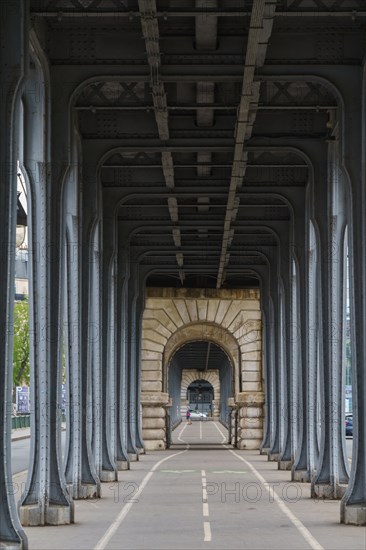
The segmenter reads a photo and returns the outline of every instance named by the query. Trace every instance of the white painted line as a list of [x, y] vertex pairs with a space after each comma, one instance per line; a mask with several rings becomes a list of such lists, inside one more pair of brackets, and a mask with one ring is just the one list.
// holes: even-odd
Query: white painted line
[[202, 421], [200, 421], [199, 425], [200, 423], [200, 440], [202, 440]]
[[[202, 488], [203, 510], [203, 517], [205, 518], [209, 517], [209, 506], [207, 501], [206, 478], [206, 474], [205, 470], [201, 470], [202, 480]], [[210, 542], [212, 538], [211, 531], [210, 523], [206, 521], [203, 522], [204, 532], [204, 542]]]
[[178, 441], [182, 441], [181, 442], [186, 444], [187, 446], [187, 450], [188, 450], [190, 446], [189, 443], [188, 443], [182, 439], [181, 440], [181, 436], [184, 431], [187, 427], [188, 424], [185, 424], [181, 430], [178, 436]]
[[156, 470], [161, 464], [170, 459], [186, 452], [187, 450], [182, 451], [166, 457], [155, 464], [147, 474], [141, 483], [137, 492], [134, 496], [134, 500], [126, 504], [103, 536], [98, 542], [94, 549], [95, 550], [104, 550], [113, 536], [116, 532], [120, 526], [130, 510], [135, 503], [138, 502], [138, 498], [141, 494]]
[[296, 528], [301, 534], [309, 545], [313, 550], [324, 550], [320, 543], [316, 540], [310, 532], [303, 524], [291, 511], [281, 499], [274, 490], [271, 491], [269, 484], [256, 469], [254, 466], [241, 456], [234, 451], [228, 448], [229, 452], [230, 452], [246, 464], [252, 471], [257, 478], [264, 486], [267, 491], [276, 502], [281, 510], [288, 518], [293, 524]]
[[211, 531], [210, 522], [204, 522], [204, 542], [210, 542], [212, 539]]
[[17, 473], [12, 476], [13, 480], [14, 479], [16, 478], [27, 474], [28, 470], [24, 470], [22, 471]]
[[213, 422], [215, 427], [216, 427], [219, 432], [223, 438], [223, 439], [222, 443], [226, 443], [227, 442], [227, 438], [221, 430], [216, 423], [217, 422]]

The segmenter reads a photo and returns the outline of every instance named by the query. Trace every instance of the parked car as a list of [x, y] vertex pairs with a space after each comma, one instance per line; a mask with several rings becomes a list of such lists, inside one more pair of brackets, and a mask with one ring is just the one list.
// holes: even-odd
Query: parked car
[[352, 436], [353, 434], [353, 415], [351, 414], [346, 414], [345, 419], [345, 424], [346, 436]]
[[197, 411], [192, 409], [190, 409], [191, 417], [190, 415], [191, 420], [203, 420], [207, 419], [207, 414], [202, 412]]

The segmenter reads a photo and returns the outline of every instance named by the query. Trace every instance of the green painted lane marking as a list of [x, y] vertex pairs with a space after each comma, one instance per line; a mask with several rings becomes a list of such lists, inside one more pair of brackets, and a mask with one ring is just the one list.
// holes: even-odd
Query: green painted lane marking
[[[216, 474], [246, 474], [249, 472], [242, 470], [206, 470], [207, 473]], [[167, 470], [163, 469], [157, 471], [161, 473], [176, 474], [180, 474], [193, 473], [200, 472], [200, 470], [189, 469], [177, 470]]]
[[249, 473], [247, 471], [239, 470], [206, 470], [210, 473], [217, 474], [245, 474]]
[[199, 471], [197, 470], [192, 470], [189, 469], [185, 470], [159, 470], [160, 473], [166, 473], [177, 474], [190, 473], [194, 473]]

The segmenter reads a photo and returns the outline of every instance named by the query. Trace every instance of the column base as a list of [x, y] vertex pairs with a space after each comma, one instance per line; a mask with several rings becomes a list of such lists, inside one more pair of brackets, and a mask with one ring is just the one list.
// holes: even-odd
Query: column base
[[293, 481], [297, 481], [303, 483], [307, 483], [311, 481], [311, 477], [309, 472], [306, 470], [292, 470], [291, 480]]
[[261, 448], [260, 450], [260, 454], [263, 455], [268, 455], [270, 449], [268, 448]]
[[0, 548], [3, 550], [23, 550], [24, 548], [24, 543], [23, 541], [15, 542], [4, 541], [0, 540]]
[[127, 461], [121, 460], [117, 460], [116, 463], [118, 471], [129, 470], [130, 468], [130, 466], [129, 461], [125, 460]]
[[279, 460], [278, 463], [278, 470], [284, 470], [288, 471], [291, 470], [292, 466], [292, 461], [290, 460]]
[[341, 523], [353, 525], [366, 526], [366, 505], [358, 505], [346, 504], [341, 506]]
[[311, 498], [318, 499], [340, 500], [346, 492], [347, 486], [346, 484], [335, 484], [337, 485], [326, 483], [314, 483], [311, 487]]
[[279, 457], [279, 453], [268, 453], [268, 461], [274, 461], [274, 462], [278, 461]]
[[100, 493], [100, 486], [95, 484], [89, 483], [80, 483], [82, 484], [75, 485], [71, 484], [67, 484], [68, 491], [70, 495], [74, 500], [89, 499], [100, 498], [101, 494]]
[[130, 461], [130, 462], [134, 462], [139, 461], [139, 457], [138, 453], [128, 453], [128, 457]]
[[113, 482], [118, 480], [118, 477], [116, 471], [112, 470], [101, 470], [100, 477], [101, 482]]
[[56, 525], [64, 525], [74, 523], [74, 510], [73, 505], [67, 506], [51, 505], [49, 504], [44, 508], [36, 504], [34, 505], [27, 505], [19, 507], [19, 515], [22, 526], [33, 526]]

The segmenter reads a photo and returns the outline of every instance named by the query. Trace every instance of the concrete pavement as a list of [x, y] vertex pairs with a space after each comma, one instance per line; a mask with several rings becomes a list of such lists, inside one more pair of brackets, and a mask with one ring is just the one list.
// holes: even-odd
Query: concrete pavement
[[75, 513], [76, 523], [70, 526], [39, 528], [26, 528], [30, 549], [49, 550], [159, 549], [243, 548], [254, 549], [334, 549], [365, 550], [365, 528], [339, 524], [339, 501], [311, 501], [309, 484], [290, 483], [290, 472], [276, 470], [277, 465], [255, 451], [236, 451], [226, 444], [226, 432], [221, 424], [214, 422], [195, 422], [189, 426], [184, 422], [173, 432], [173, 445], [171, 450], [144, 454], [137, 463], [133, 463], [131, 470], [120, 472], [118, 483], [105, 483], [102, 487], [103, 498], [87, 501], [77, 501]]

